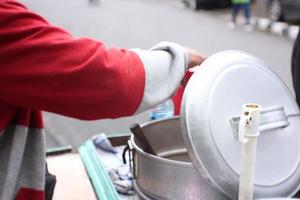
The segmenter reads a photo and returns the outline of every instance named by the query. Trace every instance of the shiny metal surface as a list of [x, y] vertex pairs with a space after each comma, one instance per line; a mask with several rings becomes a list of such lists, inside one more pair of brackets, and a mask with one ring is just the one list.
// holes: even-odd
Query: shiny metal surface
[[215, 191], [200, 175], [195, 169], [189, 158], [183, 140], [180, 125], [180, 118], [176, 118], [148, 123], [141, 126], [145, 135], [152, 146], [159, 156], [156, 156], [146, 153], [141, 149], [132, 136], [130, 140], [135, 150], [134, 157], [134, 166], [136, 173], [136, 184], [140, 191], [151, 198], [159, 200], [167, 199], [172, 200], [193, 200], [197, 199], [204, 200], [228, 200], [220, 193]]
[[133, 181], [133, 186], [138, 198], [138, 200], [154, 200], [152, 199], [146, 195], [140, 190], [135, 181]]
[[299, 189], [300, 175], [300, 136], [299, 131], [300, 123], [298, 106], [285, 85], [263, 62], [256, 58], [243, 52], [235, 51], [224, 51], [211, 56], [202, 64], [200, 69], [194, 73], [187, 85], [184, 95], [181, 110], [181, 119], [184, 136], [183, 137], [191, 159], [197, 170], [201, 173], [202, 177], [208, 179], [214, 187], [225, 194], [232, 199], [237, 199], [240, 168], [240, 158], [241, 146], [238, 140], [234, 138], [229, 120], [240, 113], [242, 108], [241, 106], [246, 103], [256, 103], [262, 105], [262, 109], [277, 106], [283, 107], [287, 117], [289, 126], [275, 126], [271, 123], [273, 129], [268, 129], [258, 137], [258, 142], [254, 194], [254, 198], [275, 197], [287, 197], [292, 195]]
[[299, 198], [265, 198], [263, 199], [254, 199], [257, 200], [299, 200]]
[[[274, 106], [276, 107], [265, 108], [261, 111], [260, 124], [259, 131], [262, 133], [268, 133], [270, 130], [275, 129], [280, 129], [289, 126], [288, 117], [284, 111], [284, 107], [280, 106]], [[238, 117], [234, 117], [229, 120], [234, 137], [237, 139], [238, 137], [239, 128], [240, 116], [236, 116]]]

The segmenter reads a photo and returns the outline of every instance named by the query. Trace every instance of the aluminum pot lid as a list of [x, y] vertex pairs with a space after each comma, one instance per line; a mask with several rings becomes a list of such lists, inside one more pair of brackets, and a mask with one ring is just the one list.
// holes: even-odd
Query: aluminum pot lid
[[299, 198], [265, 198], [263, 199], [255, 199], [258, 200], [299, 200]]
[[209, 57], [193, 75], [187, 85], [184, 93], [181, 110], [181, 123], [184, 141], [192, 161], [200, 174], [209, 181], [212, 185], [232, 199], [237, 199], [238, 195], [239, 174], [241, 145], [239, 141], [235, 136], [237, 132], [238, 117], [242, 111], [242, 105], [246, 103], [256, 103], [262, 106], [260, 129], [261, 134], [258, 138], [254, 194], [254, 198], [275, 197], [289, 197], [298, 190], [300, 181], [300, 128], [299, 109], [294, 99], [285, 85], [262, 61], [248, 54], [238, 51], [224, 51]]

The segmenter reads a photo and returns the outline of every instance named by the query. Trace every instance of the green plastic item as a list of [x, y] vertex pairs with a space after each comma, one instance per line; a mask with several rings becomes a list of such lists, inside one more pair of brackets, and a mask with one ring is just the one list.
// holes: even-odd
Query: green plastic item
[[120, 200], [120, 198], [108, 174], [106, 169], [99, 158], [95, 147], [92, 141], [90, 140], [89, 140], [79, 147], [79, 153], [84, 165], [93, 185], [96, 194], [98, 199], [101, 200]]
[[232, 3], [235, 4], [249, 4], [250, 2], [250, 0], [232, 0]]

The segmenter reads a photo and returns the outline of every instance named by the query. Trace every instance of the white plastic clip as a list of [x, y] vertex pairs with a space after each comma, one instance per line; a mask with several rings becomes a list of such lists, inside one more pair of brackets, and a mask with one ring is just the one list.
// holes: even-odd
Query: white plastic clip
[[250, 103], [248, 104], [243, 105], [243, 111], [241, 115], [239, 126], [239, 139], [241, 143], [247, 143], [248, 141], [248, 137], [255, 137], [259, 136], [260, 132], [259, 131], [259, 126], [260, 118], [261, 106], [257, 104]]
[[253, 200], [254, 186], [255, 168], [256, 154], [257, 142], [257, 138], [259, 135], [260, 114], [261, 110], [261, 105], [251, 103], [243, 105], [243, 111], [240, 119], [239, 128], [239, 139], [241, 143], [241, 161], [240, 172], [239, 195], [239, 200]]

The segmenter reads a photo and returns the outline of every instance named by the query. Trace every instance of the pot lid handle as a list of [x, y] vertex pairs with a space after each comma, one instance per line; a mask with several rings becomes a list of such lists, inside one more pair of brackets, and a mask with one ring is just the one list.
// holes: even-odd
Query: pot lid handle
[[[289, 115], [286, 114], [283, 106], [271, 106], [273, 107], [269, 107], [262, 109], [260, 122], [259, 131], [262, 132], [268, 131], [273, 129], [284, 128], [288, 126], [289, 126], [289, 124], [288, 117], [295, 116], [300, 116], [300, 113]], [[239, 139], [239, 124], [241, 117], [239, 116], [235, 116], [237, 117], [232, 117], [229, 121], [231, 126], [233, 135], [235, 139]]]

